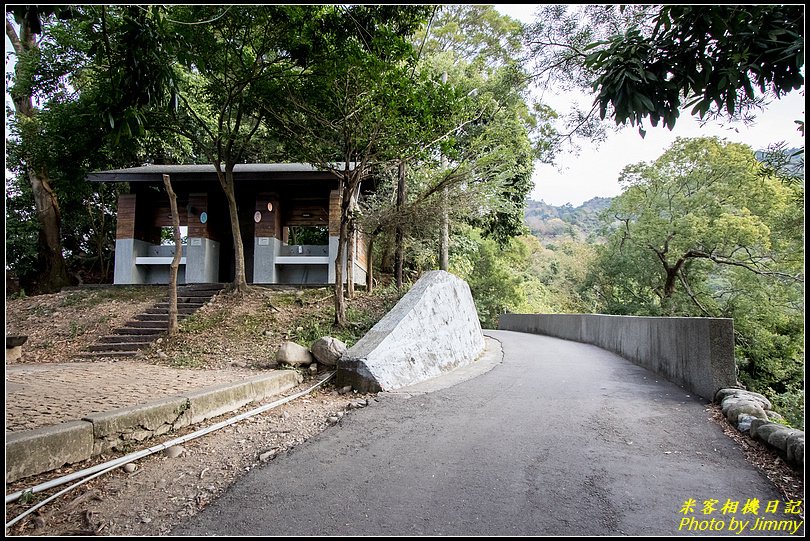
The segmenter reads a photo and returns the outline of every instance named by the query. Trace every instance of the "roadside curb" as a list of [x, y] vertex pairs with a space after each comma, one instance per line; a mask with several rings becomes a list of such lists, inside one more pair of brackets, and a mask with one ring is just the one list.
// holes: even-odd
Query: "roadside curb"
[[77, 463], [110, 450], [123, 450], [144, 440], [236, 410], [252, 402], [260, 401], [293, 388], [302, 381], [302, 376], [294, 370], [278, 370], [236, 382], [216, 385], [141, 404], [88, 415], [80, 420], [18, 432], [6, 432], [6, 483], [49, 471], [67, 464]]

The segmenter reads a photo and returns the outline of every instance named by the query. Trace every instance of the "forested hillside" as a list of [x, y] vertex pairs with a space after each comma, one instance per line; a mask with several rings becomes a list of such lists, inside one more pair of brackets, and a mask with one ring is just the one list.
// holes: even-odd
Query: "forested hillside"
[[553, 242], [565, 239], [570, 240], [595, 242], [599, 241], [602, 224], [600, 214], [610, 206], [611, 198], [595, 197], [574, 208], [570, 203], [562, 206], [553, 206], [541, 201], [528, 200], [525, 211], [525, 223], [531, 233], [545, 242]]

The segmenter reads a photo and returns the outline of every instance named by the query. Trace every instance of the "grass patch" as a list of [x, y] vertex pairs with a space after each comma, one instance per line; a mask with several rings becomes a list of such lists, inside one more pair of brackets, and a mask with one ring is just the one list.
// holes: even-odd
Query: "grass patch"
[[330, 305], [321, 307], [316, 313], [303, 316], [295, 320], [291, 326], [294, 330], [290, 335], [290, 339], [307, 346], [322, 336], [332, 336], [344, 342], [350, 347], [366, 334], [397, 302], [401, 296], [393, 289], [384, 289], [370, 295], [363, 293], [357, 293], [354, 300], [347, 301], [347, 326], [341, 329], [334, 327], [334, 308]]
[[239, 318], [238, 334], [242, 336], [250, 336], [258, 334], [268, 327], [269, 324], [268, 317], [263, 314], [246, 314]]
[[75, 323], [77, 322], [71, 320], [68, 333], [70, 338], [73, 339], [80, 335], [84, 334], [87, 329], [86, 325]]
[[63, 307], [69, 307], [82, 305], [87, 303], [88, 297], [85, 293], [76, 291], [78, 292], [71, 292], [65, 295], [59, 302], [58, 306]]
[[199, 332], [209, 330], [223, 323], [226, 319], [227, 315], [223, 309], [209, 314], [204, 314], [196, 313], [182, 320], [179, 324], [179, 328], [181, 332]]

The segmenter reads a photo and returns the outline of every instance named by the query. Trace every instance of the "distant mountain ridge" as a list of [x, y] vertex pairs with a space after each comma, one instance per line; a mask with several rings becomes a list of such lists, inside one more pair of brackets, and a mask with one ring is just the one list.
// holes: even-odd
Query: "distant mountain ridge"
[[524, 222], [534, 236], [547, 243], [564, 240], [595, 241], [599, 239], [599, 230], [602, 224], [599, 218], [600, 214], [611, 205], [612, 198], [606, 197], [595, 197], [574, 208], [570, 203], [560, 206], [554, 206], [541, 201], [528, 200], [524, 213]]

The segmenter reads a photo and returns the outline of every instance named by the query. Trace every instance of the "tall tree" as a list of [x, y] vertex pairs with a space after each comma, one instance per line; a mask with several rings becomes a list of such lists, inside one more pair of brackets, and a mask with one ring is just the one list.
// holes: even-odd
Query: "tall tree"
[[22, 122], [12, 119], [10, 135], [7, 139], [7, 167], [18, 174], [7, 183], [7, 207], [9, 264], [27, 291], [37, 291], [35, 276], [48, 267], [42, 255], [36, 262], [36, 242], [31, 242], [29, 219], [38, 222], [34, 193], [27, 174], [28, 163], [36, 162], [46, 171], [53, 198], [58, 201], [61, 249], [73, 278], [106, 281], [110, 274], [115, 231], [114, 214], [117, 195], [125, 185], [93, 185], [85, 181], [88, 170], [131, 166], [159, 157], [186, 156], [191, 152], [176, 137], [144, 135], [142, 116], [134, 114], [159, 85], [160, 77], [146, 67], [151, 62], [133, 62], [132, 53], [145, 38], [137, 30], [142, 27], [144, 10], [140, 7], [73, 6], [57, 9], [52, 14], [36, 8], [41, 25], [36, 52], [17, 60], [14, 87], [28, 87], [36, 104], [35, 119]]
[[395, 159], [397, 150], [388, 145], [396, 128], [392, 121], [397, 104], [414, 94], [399, 92], [406, 89], [409, 59], [414, 55], [408, 39], [424, 20], [430, 9], [423, 6], [327, 6], [321, 23], [312, 39], [318, 46], [308, 51], [308, 70], [299, 78], [289, 81], [282, 96], [285, 101], [267, 105], [264, 110], [275, 119], [275, 126], [290, 138], [289, 154], [335, 173], [340, 180], [338, 193], [341, 204], [340, 230], [335, 267], [335, 325], [346, 325], [346, 309], [344, 289], [344, 262], [361, 184], [378, 164]]
[[169, 10], [168, 27], [177, 37], [173, 58], [177, 66], [175, 93], [172, 97], [172, 118], [166, 122], [165, 128], [188, 137], [214, 167], [228, 203], [235, 260], [234, 290], [241, 293], [247, 287], [244, 252], [236, 200], [237, 187], [234, 180], [234, 167], [245, 160], [251, 151], [267, 114], [262, 105], [274, 102], [281, 79], [295, 75], [300, 59], [294, 58], [299, 45], [297, 33], [311, 21], [311, 16], [318, 7], [287, 6], [178, 6]]
[[28, 179], [36, 208], [36, 216], [39, 222], [38, 244], [36, 269], [38, 274], [34, 288], [37, 292], [54, 292], [71, 283], [63, 253], [61, 234], [61, 211], [57, 195], [51, 184], [49, 172], [40, 151], [44, 145], [42, 129], [34, 99], [37, 90], [34, 86], [35, 74], [40, 59], [37, 38], [42, 32], [42, 13], [38, 6], [19, 6], [13, 10], [16, 26], [9, 20], [10, 14], [6, 15], [6, 34], [12, 45], [16, 59], [13, 84], [10, 91], [15, 111], [14, 126], [20, 141], [20, 162], [23, 170]]

